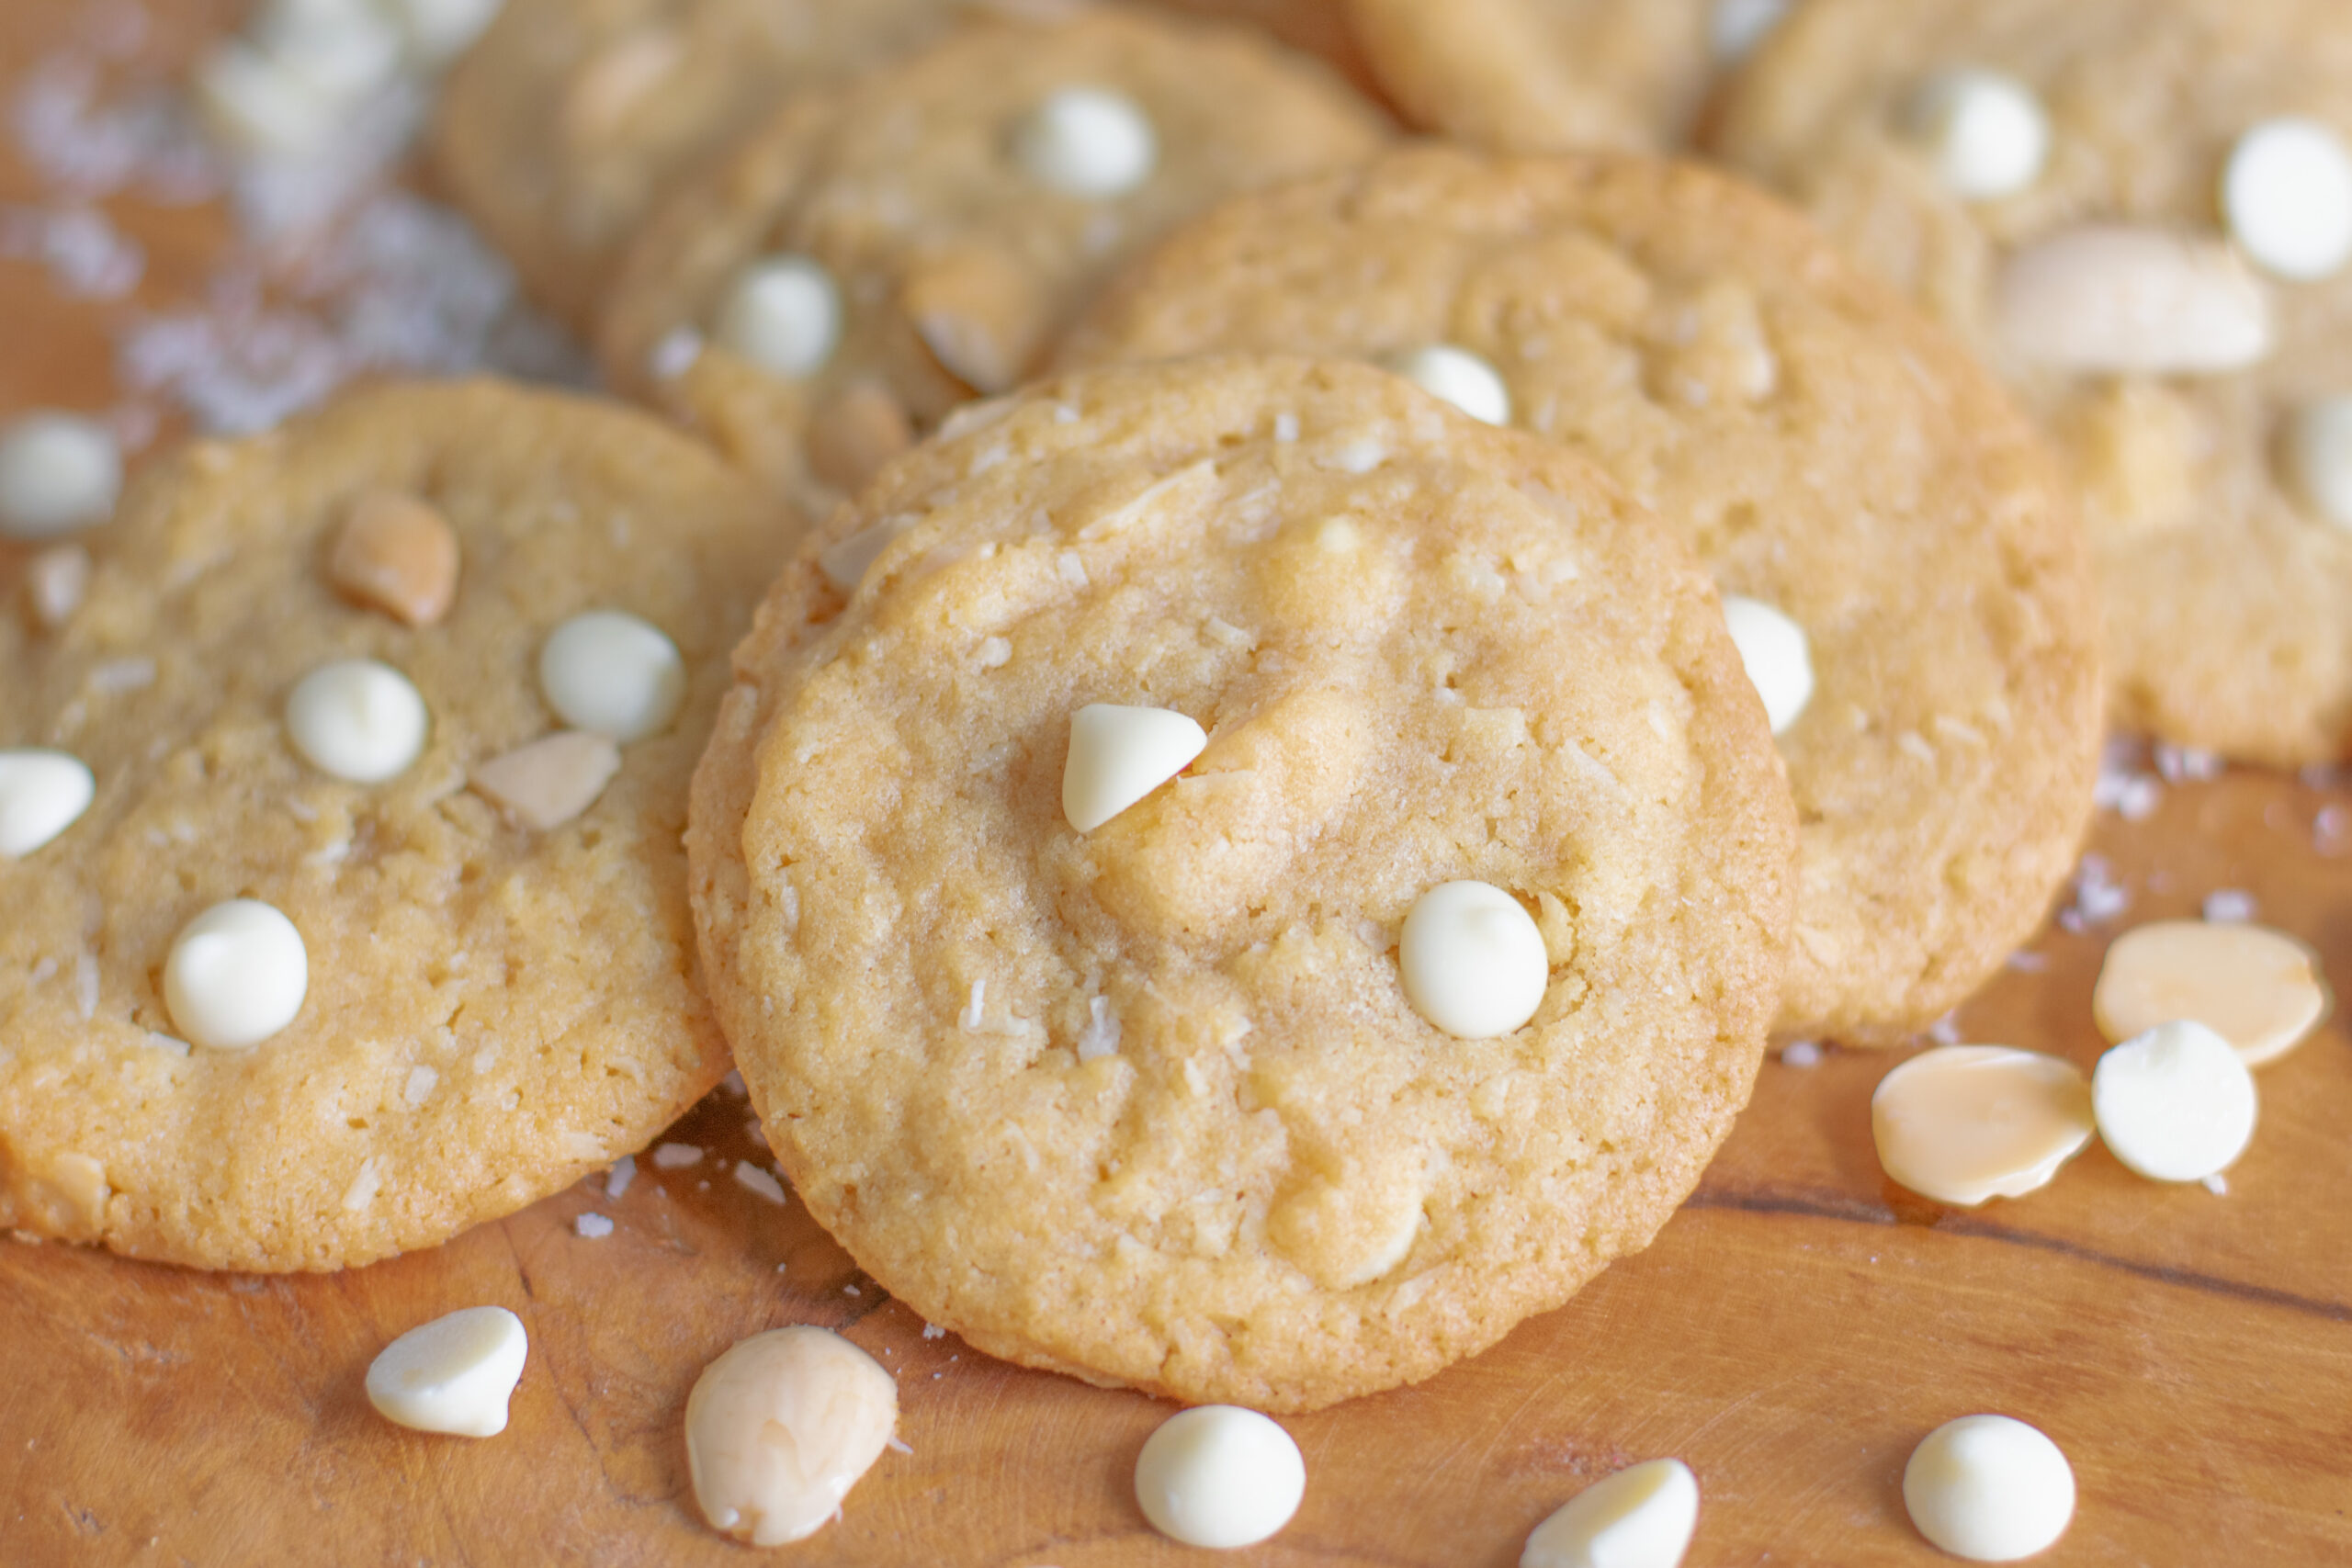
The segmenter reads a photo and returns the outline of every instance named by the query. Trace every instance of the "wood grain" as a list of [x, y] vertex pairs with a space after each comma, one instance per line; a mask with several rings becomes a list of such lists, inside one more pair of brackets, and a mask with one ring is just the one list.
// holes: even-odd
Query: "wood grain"
[[[1971, 1213], [1926, 1203], [1886, 1184], [1871, 1152], [1866, 1100], [1893, 1057], [1834, 1053], [1811, 1070], [1774, 1065], [1698, 1196], [1646, 1254], [1614, 1268], [1572, 1303], [1427, 1384], [1290, 1422], [1309, 1463], [1307, 1502], [1284, 1535], [1233, 1562], [1509, 1568], [1531, 1526], [1589, 1479], [1629, 1461], [1676, 1453], [1694, 1465], [1705, 1495], [1691, 1565], [1944, 1562], [1905, 1523], [1898, 1478], [1912, 1444], [1951, 1416], [1997, 1409], [2044, 1427], [2074, 1460], [2083, 1500], [2052, 1565], [2352, 1562], [2352, 1053], [2340, 1022], [2262, 1076], [2262, 1128], [2224, 1197], [2143, 1183], [2094, 1147], [2041, 1195]], [[644, 1172], [617, 1202], [584, 1186], [436, 1250], [337, 1277], [207, 1277], [47, 1245], [0, 1247], [0, 1563], [740, 1563], [750, 1559], [701, 1527], [686, 1491], [679, 1415], [699, 1367], [745, 1333], [796, 1321], [842, 1329], [899, 1375], [910, 1456], [888, 1455], [795, 1563], [1104, 1568], [1197, 1559], [1149, 1534], [1127, 1489], [1135, 1453], [1167, 1407], [989, 1361], [887, 1299], [796, 1206], [775, 1207], [728, 1179], [732, 1161], [756, 1155], [741, 1103], [717, 1096], [673, 1134], [711, 1151], [699, 1168]], [[2352, 863], [2314, 849], [2314, 815], [2352, 795], [2255, 773], [2174, 789], [2148, 822], [2103, 821], [2099, 845], [2135, 896], [2127, 922], [2187, 912], [2216, 886], [2253, 892], [2265, 918], [2315, 942], [2338, 986], [2352, 985]], [[38, 267], [0, 261], [0, 414], [37, 403], [107, 404], [110, 325], [127, 310], [198, 298], [223, 229], [217, 214], [108, 207], [151, 257], [136, 302], [60, 303]], [[532, 1355], [504, 1436], [483, 1442], [412, 1435], [377, 1420], [360, 1393], [365, 1366], [389, 1337], [447, 1309], [503, 1303], [529, 1325]], [[2012, 974], [1962, 1013], [1967, 1035], [2096, 1059], [2087, 998], [2101, 951], [2117, 928], [2041, 940], [2041, 972]], [[13, 83], [77, 17], [68, 0], [0, 4], [0, 77]], [[159, 8], [166, 39], [200, 33], [225, 6]], [[0, 158], [0, 203], [38, 199], [31, 175]], [[587, 1210], [617, 1222], [609, 1239], [582, 1240], [571, 1226]]]

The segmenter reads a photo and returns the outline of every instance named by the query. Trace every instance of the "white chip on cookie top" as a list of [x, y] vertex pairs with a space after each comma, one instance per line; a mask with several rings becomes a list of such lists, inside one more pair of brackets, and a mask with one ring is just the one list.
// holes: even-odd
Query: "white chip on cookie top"
[[2045, 1185], [2090, 1141], [2095, 1130], [2090, 1091], [2078, 1069], [2061, 1058], [2002, 1046], [1958, 1045], [1932, 1049], [1897, 1066], [1882, 1080], [1871, 1100], [1872, 1133], [1882, 1166], [1895, 1182], [1941, 1202], [1973, 1207], [1995, 1197], [2018, 1198]]
[[286, 1028], [299, 1014], [308, 991], [308, 952], [299, 931], [280, 910], [257, 899], [233, 899], [211, 907], [188, 922], [177, 935], [164, 964], [164, 987], [166, 1006], [176, 1032], [197, 1045], [221, 1050], [243, 1050], [257, 1045]]
[[2318, 281], [2335, 275], [2352, 259], [2352, 151], [2331, 127], [2305, 118], [2282, 118], [2259, 124], [2243, 135], [2233, 151], [2222, 177], [2221, 206], [2231, 234], [2255, 264], [2278, 276], [2299, 282]]
[[1807, 635], [1798, 623], [1772, 605], [1747, 597], [1727, 594], [1722, 598], [1725, 621], [1747, 672], [1763, 702], [1771, 731], [1778, 736], [1792, 727], [1809, 705], [1816, 685]]
[[481, 1306], [455, 1311], [401, 1335], [379, 1354], [367, 1371], [366, 1391], [370, 1403], [389, 1421], [418, 1431], [471, 1437], [492, 1437], [506, 1428], [510, 1400], [527, 1359], [527, 1335], [518, 1316], [500, 1306]]
[[1695, 1531], [1701, 1496], [1697, 1481], [1688, 1465], [1677, 1459], [1660, 1459], [1631, 1466], [1593, 1483], [1550, 1516], [1531, 1535], [1519, 1562], [1522, 1568], [1679, 1568]]
[[2074, 1514], [2076, 1490], [2071, 1467], [2055, 1443], [2037, 1428], [2005, 1416], [1979, 1415], [1962, 1417], [1939, 1427], [1918, 1445], [1905, 1466], [1903, 1487], [1906, 1511], [1928, 1541], [1954, 1556], [1976, 1562], [2013, 1562], [2030, 1557], [2051, 1547], [2064, 1534]]
[[1521, 905], [1506, 891], [1480, 881], [1464, 880], [1444, 884], [1423, 894], [1405, 919], [1397, 958], [1407, 998], [1419, 1013], [1443, 1032], [1466, 1040], [1483, 1040], [1511, 1033], [1530, 1021], [1541, 1005], [1549, 982], [1549, 959], [1541, 931]]
[[1390, 361], [1390, 367], [1428, 392], [1483, 423], [1500, 426], [1510, 424], [1513, 409], [1510, 392], [1499, 373], [1485, 358], [1453, 344], [1436, 344], [1398, 355]]
[[673, 721], [685, 698], [687, 675], [676, 646], [658, 627], [625, 612], [600, 610], [578, 614], [560, 626], [542, 647], [538, 668], [542, 688], [549, 705], [565, 723], [576, 728], [601, 733], [624, 745], [657, 734]]
[[1091, 704], [1073, 715], [1062, 788], [1063, 811], [1071, 827], [1080, 833], [1091, 833], [1140, 801], [1178, 774], [1206, 748], [1207, 735], [1198, 722], [1182, 714], [1147, 706]]
[[2235, 1162], [2251, 1140], [2258, 1109], [2251, 1071], [2227, 1040], [2201, 1022], [2180, 1021], [2161, 1024], [2108, 1051], [2097, 1065], [2092, 1080], [2093, 1103], [2100, 1137], [2119, 1160], [2140, 1175], [2160, 1181], [2195, 1181], [2218, 1174]]
[[781, 254], [763, 257], [751, 264], [733, 280], [714, 322], [715, 338], [723, 347], [770, 375], [787, 379], [806, 378], [822, 369], [834, 355], [842, 333], [844, 313], [839, 285], [821, 263], [803, 254]]
[[288, 736], [297, 751], [318, 770], [352, 783], [379, 784], [403, 773], [422, 754], [431, 725], [424, 699], [402, 672], [377, 660], [356, 659], [334, 661], [312, 671], [295, 686], [286, 704], [285, 720]]
[[1031, 175], [1048, 186], [1076, 197], [1098, 198], [1120, 196], [1145, 182], [1158, 163], [1158, 137], [1151, 121], [1140, 106], [1125, 95], [1102, 88], [1076, 86], [1054, 92], [1022, 121], [1012, 135], [1012, 155]]
[[96, 785], [91, 769], [79, 759], [65, 752], [39, 749], [0, 750], [0, 855], [19, 858], [35, 852], [77, 821], [94, 799]]
[[2324, 520], [2342, 529], [2352, 530], [2352, 395], [2319, 399], [2299, 408], [2288, 418], [2278, 451], [2285, 480], [2295, 493]]
[[1965, 66], [1939, 73], [1921, 85], [1905, 108], [1905, 129], [1928, 154], [1942, 183], [1955, 194], [1970, 200], [1988, 200], [2014, 195], [2031, 186], [2041, 176], [2050, 152], [2051, 130], [2047, 113], [2030, 86], [2005, 73]]
[[102, 424], [78, 415], [47, 411], [29, 414], [0, 429], [0, 537], [20, 540], [48, 539], [105, 520], [114, 510], [123, 480], [119, 443]]
[[1148, 1438], [1136, 1463], [1135, 1486], [1138, 1505], [1155, 1530], [1182, 1544], [1211, 1549], [1234, 1549], [1267, 1540], [1286, 1526], [1303, 1499], [1306, 1477], [1303, 1457], [1295, 1440], [1278, 1423], [1256, 1412], [1230, 1405], [1204, 1405], [1172, 1416]]

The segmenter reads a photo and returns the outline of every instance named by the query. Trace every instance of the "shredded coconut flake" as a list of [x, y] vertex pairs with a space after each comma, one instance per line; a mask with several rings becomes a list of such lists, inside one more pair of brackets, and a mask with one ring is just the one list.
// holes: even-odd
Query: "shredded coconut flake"
[[972, 982], [967, 1006], [959, 1018], [959, 1026], [967, 1032], [979, 1032], [982, 1027], [986, 992], [986, 979], [982, 978]]
[[357, 1213], [367, 1211], [372, 1204], [381, 1186], [379, 1161], [372, 1156], [365, 1159], [342, 1199], [342, 1206], [346, 1212]]
[[623, 1156], [608, 1168], [605, 1183], [605, 1194], [609, 1201], [619, 1201], [625, 1194], [636, 1176], [636, 1163], [633, 1156]]
[[101, 661], [90, 669], [87, 679], [92, 690], [102, 694], [117, 694], [143, 689], [154, 682], [157, 668], [154, 660], [144, 657], [129, 657]]
[[1107, 998], [1098, 996], [1089, 999], [1090, 1020], [1076, 1043], [1076, 1054], [1081, 1062], [1117, 1053], [1121, 1038], [1121, 1026], [1117, 1018], [1112, 1015]]
[[190, 1055], [191, 1048], [188, 1043], [164, 1033], [151, 1032], [146, 1035], [146, 1043], [152, 1047], [171, 1055], [185, 1059]]
[[662, 1171], [691, 1168], [700, 1163], [704, 1156], [704, 1150], [699, 1146], [675, 1142], [665, 1142], [654, 1147], [651, 1156], [654, 1167]]
[[775, 1174], [748, 1161], [739, 1161], [733, 1170], [734, 1180], [741, 1186], [777, 1204], [786, 1202], [786, 1193], [782, 1182]]
[[439, 1080], [439, 1072], [428, 1066], [420, 1065], [413, 1067], [408, 1076], [403, 1090], [403, 1100], [410, 1109], [421, 1107], [434, 1091]]
[[77, 1009], [81, 1021], [87, 1022], [94, 1018], [99, 999], [100, 976], [95, 954], [85, 948], [77, 953], [75, 976]]

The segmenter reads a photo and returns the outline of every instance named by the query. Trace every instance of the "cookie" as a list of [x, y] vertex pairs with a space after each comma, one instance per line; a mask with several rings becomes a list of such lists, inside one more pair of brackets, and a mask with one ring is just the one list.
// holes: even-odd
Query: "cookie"
[[2111, 710], [2116, 724], [2252, 761], [2293, 765], [2352, 756], [2352, 432], [2341, 415], [2352, 335], [2352, 13], [2321, 0], [2088, 0], [2055, 8], [2021, 0], [1826, 0], [1806, 6], [1761, 52], [1725, 105], [1716, 145], [1729, 160], [1794, 197], [1851, 252], [1957, 330], [2006, 379], [2054, 440], [2081, 488], [2105, 589]]
[[[691, 773], [729, 679], [726, 654], [797, 530], [712, 455], [639, 413], [484, 382], [368, 390], [268, 436], [192, 446], [144, 474], [103, 536], [81, 604], [51, 633], [6, 618], [0, 822], [18, 823], [28, 798], [60, 804], [40, 843], [11, 840], [0, 879], [0, 1226], [184, 1264], [258, 1270], [333, 1269], [423, 1247], [526, 1204], [645, 1143], [726, 1072], [725, 1043], [697, 988], [682, 835]], [[582, 613], [618, 611], [651, 625], [630, 635]], [[89, 791], [62, 798], [55, 786], [74, 767]], [[58, 755], [25, 772], [27, 748]]]
[[1475, 144], [1514, 152], [1589, 148], [1662, 150], [1686, 141], [1720, 65], [1746, 48], [1779, 8], [1768, 0], [1349, 0], [1353, 29], [1376, 77], [1416, 124]]
[[624, 246], [668, 188], [728, 147], [779, 102], [936, 39], [986, 0], [507, 0], [499, 17], [446, 79], [431, 136], [435, 166], [454, 198], [514, 263], [529, 294], [568, 324], [585, 333]]
[[[1767, 731], [1703, 572], [1597, 468], [1560, 448], [1468, 422], [1370, 368], [1286, 360], [1212, 361], [1077, 376], [966, 413], [834, 515], [766, 601], [696, 783], [688, 848], [713, 998], [781, 1163], [813, 1215], [913, 1310], [999, 1357], [1177, 1397], [1295, 1411], [1427, 1376], [1566, 1297], [1613, 1258], [1644, 1246], [1691, 1187], [1748, 1093], [1773, 1006], [1794, 824]], [[1533, 1020], [1464, 1023], [1408, 919], [1456, 882], [1516, 941], [1496, 985], [1451, 997], [1475, 1012], [1516, 991]]]
[[1387, 122], [1318, 62], [1238, 29], [1105, 6], [1057, 23], [976, 25], [922, 58], [874, 75], [833, 102], [795, 104], [667, 208], [634, 249], [605, 318], [600, 348], [608, 378], [701, 430], [774, 488], [800, 500], [813, 514], [973, 393], [1000, 393], [1029, 374], [1062, 323], [1123, 257], [1177, 222], [1232, 193], [1362, 161], [1386, 143]]
[[1807, 224], [1747, 186], [1697, 167], [1623, 155], [1516, 159], [1425, 147], [1399, 152], [1367, 169], [1236, 201], [1185, 229], [1112, 286], [1069, 341], [1070, 365], [1237, 351], [1346, 355], [1404, 366], [1487, 412], [1591, 455], [1690, 542], [1743, 619], [1791, 643], [1788, 658], [1763, 648], [1758, 678], [1775, 716], [1803, 825], [1798, 903], [1781, 1027], [1869, 1043], [1894, 1039], [1936, 1019], [1985, 980], [2038, 924], [2071, 864], [2092, 807], [2098, 734], [2098, 617], [2086, 547], [2066, 486], [2028, 423], [1950, 338], [1842, 261]]

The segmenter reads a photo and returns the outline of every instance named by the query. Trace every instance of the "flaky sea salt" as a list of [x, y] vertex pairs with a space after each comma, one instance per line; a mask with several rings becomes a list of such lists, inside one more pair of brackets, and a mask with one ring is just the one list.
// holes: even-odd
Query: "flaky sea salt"
[[2210, 923], [2244, 923], [2253, 919], [2256, 911], [2256, 901], [2249, 892], [2234, 889], [2221, 889], [2209, 894], [2202, 904], [2202, 916]]
[[2130, 906], [2130, 894], [2113, 880], [2111, 864], [2102, 856], [2086, 853], [2079, 863], [2072, 881], [2072, 902], [2058, 913], [2058, 923], [2067, 931], [2079, 933], [2120, 917]]
[[593, 1212], [583, 1212], [575, 1218], [574, 1228], [577, 1235], [584, 1239], [601, 1239], [611, 1235], [615, 1230], [615, 1222], [608, 1217]]

